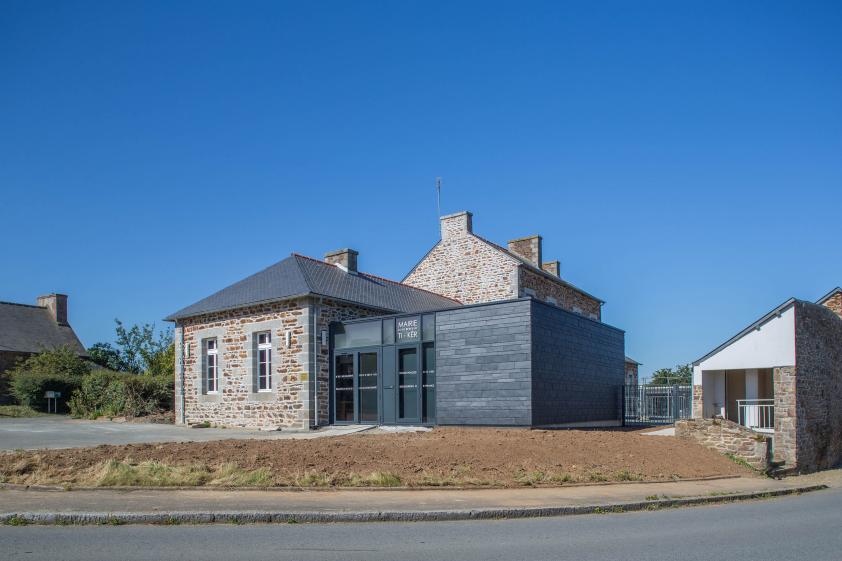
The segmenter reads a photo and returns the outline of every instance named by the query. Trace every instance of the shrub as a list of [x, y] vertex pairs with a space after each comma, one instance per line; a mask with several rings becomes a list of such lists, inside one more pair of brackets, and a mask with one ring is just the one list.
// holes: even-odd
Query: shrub
[[99, 368], [83, 378], [80, 387], [73, 394], [68, 404], [72, 415], [77, 417], [94, 418], [101, 416], [141, 416], [169, 409], [173, 399], [173, 381], [168, 377], [121, 373]]
[[38, 410], [46, 410], [46, 401], [44, 397], [45, 391], [59, 391], [65, 400], [80, 385], [83, 376], [89, 371], [90, 365], [79, 357], [70, 349], [66, 347], [61, 347], [31, 356], [17, 366], [10, 372], [11, 392], [20, 404]]

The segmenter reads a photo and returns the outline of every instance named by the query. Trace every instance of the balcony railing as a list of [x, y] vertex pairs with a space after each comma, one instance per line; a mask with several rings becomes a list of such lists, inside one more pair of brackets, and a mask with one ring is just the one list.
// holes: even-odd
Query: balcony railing
[[745, 399], [743, 400], [737, 400], [738, 418], [738, 423], [758, 432], [762, 432], [769, 433], [774, 432], [774, 399]]

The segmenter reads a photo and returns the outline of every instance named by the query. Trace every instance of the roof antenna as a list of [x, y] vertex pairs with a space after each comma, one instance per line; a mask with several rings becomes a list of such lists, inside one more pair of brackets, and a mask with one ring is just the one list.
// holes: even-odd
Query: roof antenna
[[438, 217], [441, 217], [440, 203], [441, 181], [441, 177], [437, 177], [435, 182], [436, 186], [436, 200]]

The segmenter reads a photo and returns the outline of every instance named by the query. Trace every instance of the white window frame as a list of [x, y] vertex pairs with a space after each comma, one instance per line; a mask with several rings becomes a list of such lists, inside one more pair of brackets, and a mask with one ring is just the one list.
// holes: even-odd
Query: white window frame
[[[204, 340], [203, 350], [205, 354], [205, 371], [203, 372], [205, 389], [205, 393], [209, 395], [214, 395], [219, 393], [219, 369], [218, 346], [218, 341], [215, 337]], [[210, 389], [212, 381], [213, 390]]]
[[[257, 355], [256, 360], [257, 370], [255, 374], [257, 378], [257, 392], [263, 393], [272, 391], [272, 358], [271, 331], [265, 331], [259, 332], [254, 335], [257, 339]], [[261, 366], [265, 364], [265, 374], [261, 375]]]

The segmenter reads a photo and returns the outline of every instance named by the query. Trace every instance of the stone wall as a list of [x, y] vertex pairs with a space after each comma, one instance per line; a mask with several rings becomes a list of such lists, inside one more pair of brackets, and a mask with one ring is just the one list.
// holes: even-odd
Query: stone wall
[[824, 306], [828, 308], [841, 318], [842, 318], [842, 293], [837, 293], [823, 303]]
[[[550, 274], [532, 269], [498, 246], [473, 234], [471, 213], [463, 212], [441, 218], [441, 240], [413, 269], [402, 282], [406, 284], [427, 290], [456, 300], [464, 304], [473, 304], [513, 299], [529, 295], [543, 301], [556, 304], [561, 308], [599, 320], [601, 316], [601, 303]], [[520, 249], [525, 253], [537, 253], [533, 259], [540, 259], [540, 243], [539, 236], [523, 240], [531, 249]]]
[[701, 385], [694, 385], [692, 389], [692, 418], [702, 418], [704, 415], [704, 397], [703, 386]]
[[769, 464], [769, 458], [771, 439], [759, 433], [753, 431], [732, 421], [719, 418], [711, 419], [695, 418], [676, 422], [675, 431], [676, 437], [693, 441], [721, 453], [731, 455], [743, 460], [756, 469], [761, 470], [766, 470]]
[[519, 278], [518, 283], [520, 291], [519, 297], [529, 294], [524, 289], [529, 289], [534, 292], [534, 297], [542, 301], [555, 304], [565, 310], [580, 314], [595, 320], [601, 320], [601, 305], [599, 301], [584, 294], [563, 283], [550, 278], [546, 275], [530, 269], [522, 265], [519, 269]]
[[613, 327], [538, 301], [532, 301], [532, 423], [537, 426], [574, 423], [585, 424], [589, 423], [620, 422], [622, 387], [624, 383], [624, 332]]
[[773, 390], [775, 410], [774, 455], [774, 461], [781, 463], [786, 469], [794, 469], [797, 463], [796, 454], [797, 433], [796, 428], [796, 378], [797, 370], [795, 366], [773, 368]]
[[638, 385], [639, 381], [639, 370], [638, 365], [633, 363], [625, 362], [625, 384], [628, 385], [634, 386]]
[[436, 343], [437, 423], [444, 425], [456, 424], [477, 425], [504, 425], [529, 426], [532, 421], [531, 401], [532, 395], [530, 376], [532, 367], [530, 331], [530, 300], [526, 299], [492, 305], [467, 307], [436, 313]]
[[448, 229], [443, 219], [443, 238], [407, 276], [403, 282], [456, 300], [465, 304], [471, 304], [511, 299], [517, 297], [517, 272], [519, 261], [484, 241], [472, 235], [466, 230]]
[[[314, 424], [316, 382], [312, 375], [313, 313], [314, 302], [308, 297], [235, 309], [179, 320], [176, 331], [176, 420], [181, 423], [181, 377], [178, 361], [184, 352], [184, 422], [189, 424], [206, 421], [217, 425], [256, 428], [274, 428], [279, 427], [303, 429]], [[319, 334], [333, 319], [351, 319], [383, 312], [325, 300], [319, 306], [319, 322], [316, 331], [319, 356], [318, 380], [320, 422], [327, 422], [329, 377], [328, 348], [321, 345]], [[253, 334], [269, 330], [272, 337], [272, 389], [267, 392], [255, 391], [253, 359]], [[202, 392], [202, 339], [217, 338], [219, 369], [219, 392], [215, 394]], [[182, 351], [182, 332], [185, 346]], [[289, 331], [289, 343], [285, 340]]]
[[796, 344], [795, 407], [796, 455], [797, 471], [806, 472], [830, 468], [842, 462], [842, 319], [827, 307], [807, 302], [796, 302]]

